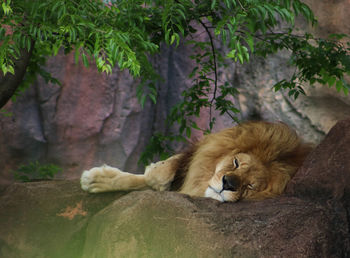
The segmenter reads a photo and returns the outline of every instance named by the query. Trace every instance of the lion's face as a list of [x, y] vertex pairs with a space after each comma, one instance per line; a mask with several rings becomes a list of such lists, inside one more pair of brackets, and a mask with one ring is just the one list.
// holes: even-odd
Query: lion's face
[[270, 180], [268, 172], [265, 166], [257, 159], [252, 155], [244, 153], [231, 153], [220, 160], [216, 166], [215, 173], [209, 182], [209, 186], [205, 193], [205, 197], [209, 197], [223, 202], [230, 201], [237, 201], [241, 199], [259, 199], [259, 194], [267, 189]]

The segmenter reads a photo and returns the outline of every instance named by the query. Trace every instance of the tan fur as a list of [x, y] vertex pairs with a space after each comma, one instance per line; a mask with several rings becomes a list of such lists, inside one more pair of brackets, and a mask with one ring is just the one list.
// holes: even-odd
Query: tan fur
[[[293, 177], [297, 169], [311, 149], [310, 145], [303, 143], [296, 133], [283, 123], [249, 122], [205, 137], [194, 146], [190, 151], [176, 155], [165, 161], [158, 162], [147, 167], [144, 175], [134, 175], [118, 170], [110, 170], [108, 174], [101, 168], [94, 168], [83, 173], [81, 183], [84, 190], [91, 192], [143, 189], [149, 187], [159, 191], [168, 190], [174, 190], [194, 196], [210, 197], [222, 201], [236, 201], [241, 199], [256, 200], [268, 198], [281, 194], [289, 180]], [[235, 186], [228, 189], [227, 186], [231, 184]], [[112, 177], [110, 171], [113, 171]]]

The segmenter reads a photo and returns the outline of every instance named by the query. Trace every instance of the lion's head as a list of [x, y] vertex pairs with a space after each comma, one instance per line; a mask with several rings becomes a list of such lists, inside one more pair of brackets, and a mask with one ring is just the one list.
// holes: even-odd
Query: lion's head
[[173, 182], [178, 182], [179, 187], [170, 189], [194, 196], [203, 196], [213, 198], [223, 202], [243, 200], [260, 200], [282, 194], [288, 182], [294, 175], [314, 146], [303, 141], [295, 132], [286, 125], [282, 123], [256, 122], [248, 122], [204, 137], [179, 159], [179, 168]]
[[271, 173], [270, 169], [253, 154], [243, 153], [237, 153], [233, 152], [224, 157], [217, 163], [214, 175], [209, 182], [209, 185], [204, 196], [216, 199], [223, 202], [230, 201], [237, 201], [241, 199], [253, 200], [262, 199], [279, 194], [283, 191], [290, 177], [287, 173], [281, 173], [277, 174]]

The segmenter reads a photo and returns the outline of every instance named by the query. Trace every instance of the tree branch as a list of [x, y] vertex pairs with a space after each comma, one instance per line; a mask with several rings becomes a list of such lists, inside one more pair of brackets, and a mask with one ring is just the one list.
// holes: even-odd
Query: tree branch
[[23, 80], [27, 68], [30, 62], [30, 58], [31, 58], [34, 47], [35, 42], [32, 40], [31, 44], [31, 48], [29, 50], [23, 49], [20, 52], [20, 56], [14, 63], [14, 74], [8, 73], [4, 76], [1, 72], [0, 77], [0, 109], [7, 103], [9, 99], [13, 96], [20, 84]]
[[210, 102], [210, 118], [209, 116], [210, 121], [208, 122], [211, 122], [212, 116], [212, 105], [215, 99], [216, 99], [217, 87], [218, 78], [217, 71], [217, 65], [215, 48], [212, 35], [211, 34], [208, 27], [206, 25], [201, 19], [198, 19], [199, 23], [204, 27], [209, 38], [212, 51], [213, 59], [214, 78], [214, 89], [213, 96]]

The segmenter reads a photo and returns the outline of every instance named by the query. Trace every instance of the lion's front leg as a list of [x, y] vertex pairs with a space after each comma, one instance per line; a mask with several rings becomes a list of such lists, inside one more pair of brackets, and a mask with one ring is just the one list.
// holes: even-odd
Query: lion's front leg
[[170, 188], [170, 186], [175, 176], [177, 168], [179, 167], [179, 160], [181, 159], [182, 155], [183, 154], [178, 154], [171, 157], [166, 160], [153, 163], [146, 167], [145, 172], [145, 180], [146, 184], [155, 190], [159, 191], [163, 191], [171, 189]]
[[83, 172], [80, 180], [82, 189], [91, 193], [114, 191], [137, 190], [147, 188], [144, 175], [137, 175], [121, 171], [121, 170], [106, 165], [101, 167], [96, 167], [89, 170]]
[[82, 189], [91, 193], [94, 193], [112, 191], [139, 190], [149, 188], [160, 191], [168, 190], [174, 177], [179, 164], [179, 159], [183, 156], [180, 154], [173, 156], [166, 160], [154, 163], [146, 167], [145, 174], [141, 175], [131, 174], [109, 166], [96, 167], [83, 172], [80, 180]]

